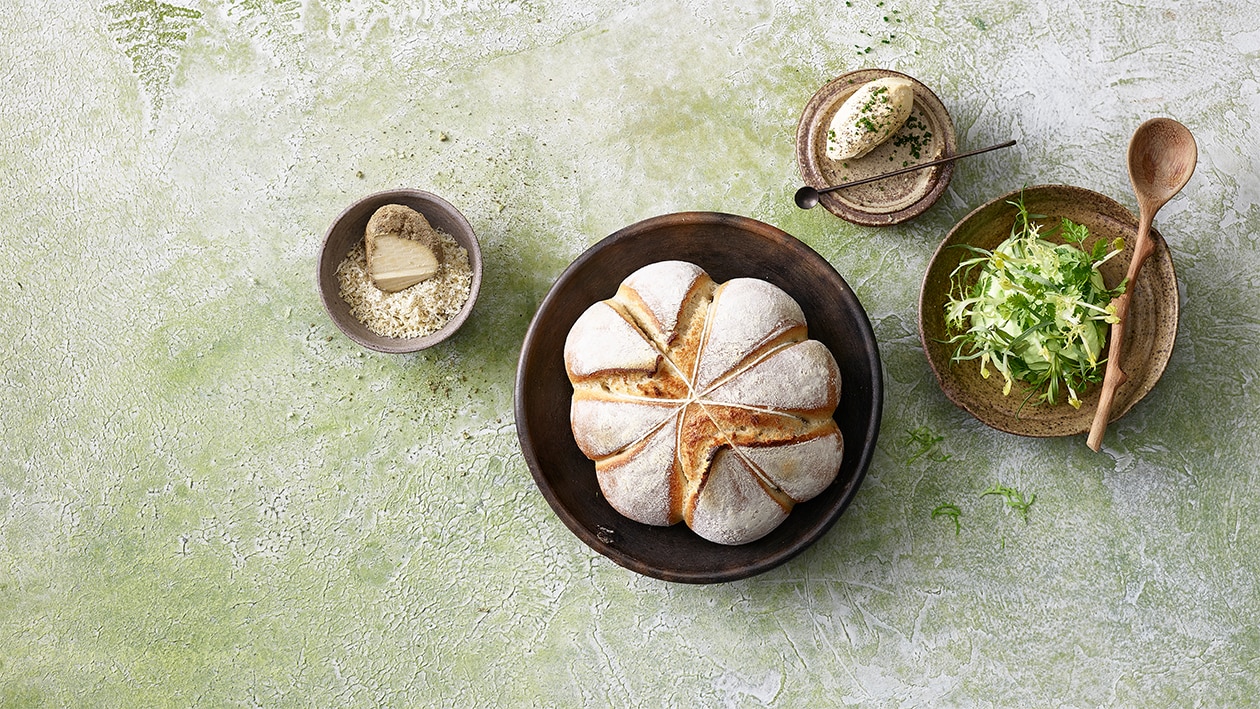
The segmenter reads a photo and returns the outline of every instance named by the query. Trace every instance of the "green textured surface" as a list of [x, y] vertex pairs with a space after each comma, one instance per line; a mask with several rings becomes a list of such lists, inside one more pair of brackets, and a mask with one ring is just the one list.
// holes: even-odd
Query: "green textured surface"
[[[0, 237], [0, 352], [0, 707], [31, 706], [1246, 706], [1260, 701], [1260, 443], [1260, 243], [1260, 11], [1246, 0], [1197, 5], [1167, 0], [1092, 4], [1022, 1], [797, 3], [321, 0], [48, 2], [0, 4]], [[691, 209], [734, 212], [770, 222], [809, 243], [846, 275], [871, 315], [884, 359], [887, 397], [879, 450], [854, 504], [820, 543], [786, 565], [750, 580], [710, 587], [674, 586], [631, 574], [584, 547], [551, 513], [523, 464], [512, 419], [513, 369], [527, 322], [553, 280], [586, 247], [620, 227], [656, 214]], [[1160, 386], [1109, 432], [1101, 455], [1074, 439], [1024, 440], [987, 429], [944, 400], [921, 352], [915, 325], [919, 275], [948, 227], [986, 199], [1028, 183], [1063, 182], [1101, 191], [1133, 209], [1122, 153], [1134, 127], [1157, 114], [1181, 119], [1200, 143], [1198, 172], [1156, 221], [1172, 247], [1183, 297], [1178, 344]], [[486, 277], [475, 315], [453, 340], [417, 356], [385, 356], [359, 350], [327, 321], [314, 288], [315, 255], [327, 223], [356, 196], [399, 185], [432, 190], [461, 208], [482, 239]], [[812, 93], [842, 71], [873, 66], [902, 70], [932, 86], [953, 115], [963, 150], [1015, 137], [1019, 146], [961, 163], [943, 200], [911, 224], [873, 230], [793, 207], [795, 122]], [[984, 490], [998, 482], [1037, 496], [1026, 520]], [[944, 502], [960, 507], [960, 531], [931, 511]], [[926, 453], [910, 433], [942, 437]]]

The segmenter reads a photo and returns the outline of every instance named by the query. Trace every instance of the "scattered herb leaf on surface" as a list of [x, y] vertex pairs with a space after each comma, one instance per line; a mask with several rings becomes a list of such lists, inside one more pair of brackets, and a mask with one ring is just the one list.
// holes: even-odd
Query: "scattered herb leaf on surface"
[[949, 503], [944, 503], [933, 509], [931, 513], [931, 518], [946, 517], [951, 518], [954, 524], [956, 536], [960, 534], [961, 528], [960, 518], [961, 514], [961, 509], [956, 505]]
[[[944, 436], [936, 434], [925, 426], [908, 431], [905, 440], [906, 445], [914, 451], [906, 462], [912, 463], [935, 449], [940, 442], [944, 440]], [[945, 462], [952, 456], [948, 453], [936, 452], [929, 459], [938, 462]]]
[[1027, 523], [1029, 509], [1035, 501], [1036, 497], [1035, 493], [1026, 498], [1023, 493], [1013, 488], [998, 483], [993, 485], [980, 494], [981, 497], [992, 495], [1001, 496], [1005, 501], [1008, 506], [1014, 509], [1021, 514]]

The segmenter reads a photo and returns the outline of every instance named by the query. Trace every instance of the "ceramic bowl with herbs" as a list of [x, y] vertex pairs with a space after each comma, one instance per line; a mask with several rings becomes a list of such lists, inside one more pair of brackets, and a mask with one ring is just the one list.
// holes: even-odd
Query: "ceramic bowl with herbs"
[[1128, 379], [1118, 390], [1111, 415], [1113, 421], [1123, 416], [1154, 387], [1168, 364], [1178, 328], [1179, 296], [1170, 251], [1158, 231], [1150, 232], [1156, 247], [1135, 284], [1123, 284], [1136, 236], [1137, 218], [1131, 211], [1106, 196], [1078, 187], [1042, 184], [1002, 195], [968, 214], [949, 233], [934, 254], [922, 283], [919, 305], [919, 329], [924, 352], [943, 391], [952, 402], [992, 428], [1025, 436], [1044, 437], [1075, 435], [1089, 431], [1097, 406], [1107, 351], [1106, 336], [1113, 313], [1107, 307], [1121, 287], [1131, 288], [1132, 298], [1121, 360]]
[[370, 194], [354, 202], [336, 217], [325, 235], [318, 262], [318, 285], [321, 299], [332, 322], [348, 337], [365, 348], [386, 353], [410, 353], [436, 345], [453, 335], [467, 320], [477, 299], [483, 274], [479, 242], [466, 218], [452, 204], [434, 194], [419, 189], [395, 189]]

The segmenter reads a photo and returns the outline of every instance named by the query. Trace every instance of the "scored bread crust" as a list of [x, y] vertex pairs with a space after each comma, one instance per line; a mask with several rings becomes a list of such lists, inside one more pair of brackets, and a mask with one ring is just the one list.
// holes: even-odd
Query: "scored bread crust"
[[815, 497], [834, 481], [843, 457], [843, 438], [832, 416], [840, 397], [840, 374], [833, 356], [823, 343], [808, 339], [807, 323], [798, 304], [780, 288], [760, 279], [736, 278], [719, 285], [694, 263], [666, 260], [643, 267], [626, 278], [612, 298], [593, 304], [578, 318], [565, 339], [564, 361], [574, 391], [569, 418], [578, 448], [594, 462], [601, 492], [613, 508], [628, 518], [650, 525], [669, 525], [683, 521], [701, 537], [722, 544], [742, 544], [759, 539], [781, 524], [796, 503]]

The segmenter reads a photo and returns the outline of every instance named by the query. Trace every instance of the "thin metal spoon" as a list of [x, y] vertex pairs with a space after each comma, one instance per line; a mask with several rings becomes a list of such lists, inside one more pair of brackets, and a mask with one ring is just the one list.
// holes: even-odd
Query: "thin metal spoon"
[[1010, 140], [1003, 143], [968, 152], [953, 155], [914, 165], [871, 177], [856, 180], [824, 188], [816, 188], [809, 186], [803, 186], [795, 194], [794, 198], [796, 205], [802, 209], [810, 209], [817, 205], [821, 194], [868, 183], [911, 172], [963, 158], [1015, 145], [1017, 140]]
[[1197, 146], [1191, 133], [1184, 125], [1170, 118], [1153, 118], [1138, 127], [1129, 144], [1127, 156], [1129, 175], [1139, 208], [1139, 223], [1133, 257], [1127, 272], [1125, 292], [1112, 301], [1119, 321], [1111, 325], [1108, 358], [1099, 402], [1087, 441], [1088, 446], [1096, 452], [1100, 449], [1117, 389], [1128, 378], [1121, 368], [1121, 352], [1131, 297], [1138, 274], [1144, 262], [1155, 249], [1149, 234], [1155, 213], [1185, 186], [1193, 173], [1197, 160]]

